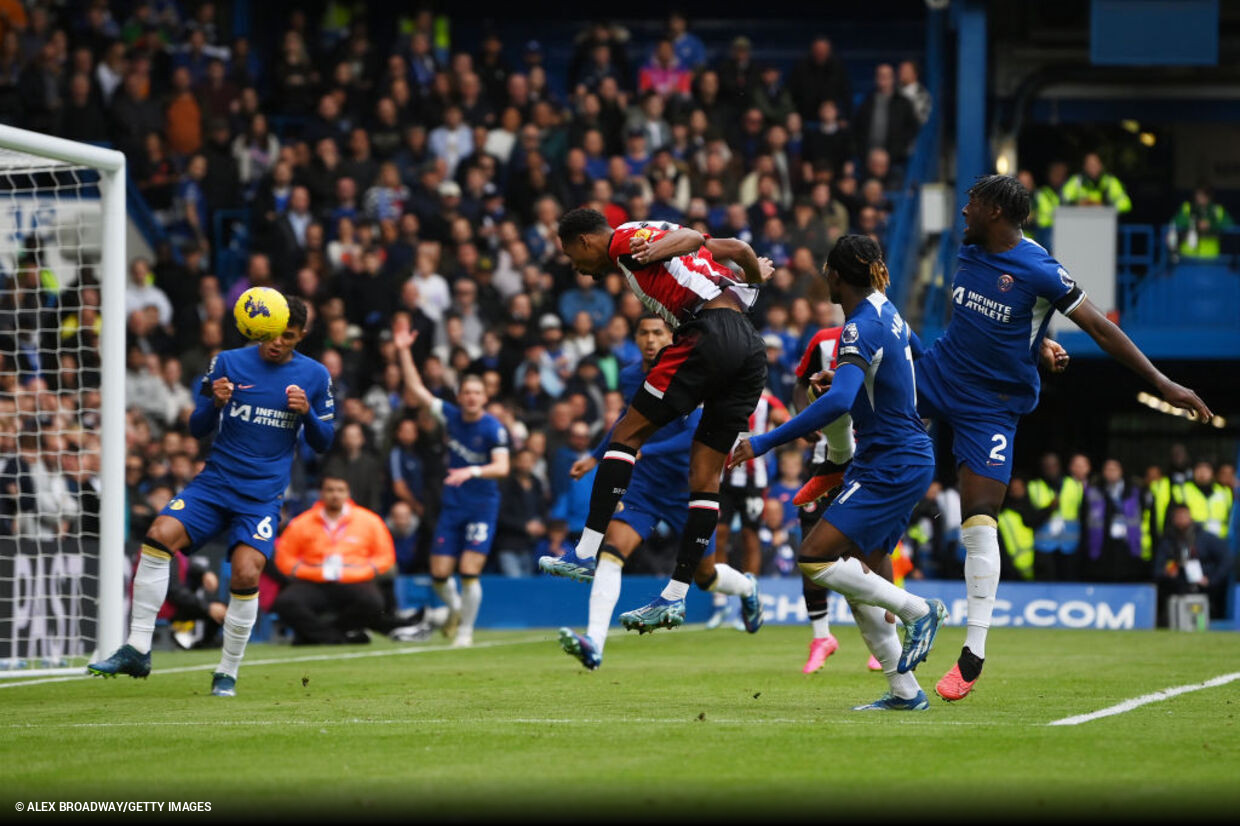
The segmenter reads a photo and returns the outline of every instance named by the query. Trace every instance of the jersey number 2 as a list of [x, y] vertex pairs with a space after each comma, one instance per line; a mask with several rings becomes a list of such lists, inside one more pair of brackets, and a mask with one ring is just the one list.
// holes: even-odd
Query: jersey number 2
[[1007, 461], [1003, 452], [1007, 447], [1007, 438], [1002, 434], [995, 434], [991, 439], [995, 444], [988, 457], [993, 461], [1001, 464]]

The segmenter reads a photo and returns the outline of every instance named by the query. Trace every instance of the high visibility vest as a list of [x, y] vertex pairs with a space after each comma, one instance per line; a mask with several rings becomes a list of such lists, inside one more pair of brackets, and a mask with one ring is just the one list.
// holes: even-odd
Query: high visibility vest
[[1148, 561], [1152, 559], [1153, 536], [1152, 530], [1153, 511], [1147, 508], [1143, 510], [1141, 521], [1141, 560]]
[[1120, 213], [1129, 212], [1132, 207], [1131, 201], [1122, 184], [1114, 175], [1103, 174], [1097, 182], [1090, 181], [1082, 173], [1072, 176], [1065, 184], [1061, 194], [1064, 203], [1070, 205], [1109, 204]]
[[[1207, 206], [1204, 213], [1199, 213], [1194, 202], [1184, 202], [1172, 223], [1179, 240], [1178, 248], [1181, 255], [1189, 257], [1204, 258], [1217, 258], [1220, 254], [1220, 238], [1217, 231], [1232, 226], [1232, 219], [1221, 205], [1213, 204]], [[1204, 233], [1198, 232], [1196, 228], [1197, 221], [1203, 218], [1209, 222], [1210, 228]]]
[[999, 533], [1005, 549], [1021, 577], [1026, 580], [1033, 580], [1034, 554], [1034, 531], [1025, 524], [1020, 514], [1011, 508], [1000, 511], [997, 519]]
[[1036, 190], [1034, 194], [1034, 208], [1036, 227], [1043, 229], [1052, 226], [1055, 207], [1059, 206], [1061, 202], [1059, 194], [1054, 188], [1048, 185], [1044, 185]]
[[1188, 506], [1192, 520], [1202, 526], [1204, 531], [1222, 539], [1228, 538], [1233, 495], [1230, 489], [1217, 483], [1213, 484], [1210, 496], [1206, 496], [1195, 483], [1186, 482], [1173, 488], [1173, 497]]
[[[1074, 553], [1078, 548], [1080, 540], [1080, 510], [1084, 495], [1084, 487], [1072, 477], [1065, 477], [1058, 492], [1058, 504], [1051, 516], [1035, 533], [1035, 550], [1042, 552]], [[1056, 496], [1056, 492], [1043, 479], [1035, 479], [1028, 484], [1029, 499], [1034, 508], [1041, 510], [1049, 506]]]
[[893, 583], [899, 587], [903, 587], [906, 576], [913, 570], [914, 564], [907, 554], [905, 550], [902, 542], [898, 542], [891, 554], [891, 558], [893, 569]]
[[1169, 477], [1163, 477], [1154, 481], [1150, 488], [1153, 499], [1153, 508], [1152, 517], [1154, 533], [1161, 537], [1164, 532], [1166, 514], [1172, 498], [1172, 486]]

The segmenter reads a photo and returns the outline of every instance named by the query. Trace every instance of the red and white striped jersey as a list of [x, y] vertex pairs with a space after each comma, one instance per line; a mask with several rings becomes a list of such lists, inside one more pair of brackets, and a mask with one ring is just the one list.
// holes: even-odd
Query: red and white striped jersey
[[[797, 377], [807, 379], [823, 369], [836, 369], [840, 337], [843, 326], [821, 329], [811, 340], [796, 370]], [[813, 450], [811, 462], [820, 463], [825, 460], [827, 447], [826, 435], [820, 434]]]
[[795, 372], [798, 378], [807, 378], [824, 369], [835, 369], [839, 343], [842, 327], [833, 327], [820, 330], [811, 340]]
[[[756, 458], [748, 461], [725, 473], [725, 480], [730, 485], [738, 487], [751, 487], [761, 490], [767, 488], [769, 481], [766, 458]], [[783, 413], [782, 418], [786, 420], [788, 412], [786, 406], [773, 394], [768, 390], [764, 390], [754, 411], [750, 415], [748, 425], [750, 434], [766, 433], [776, 426], [772, 419], [777, 412]]]
[[652, 242], [681, 226], [667, 222], [628, 222], [616, 228], [609, 246], [609, 255], [620, 269], [634, 293], [649, 311], [665, 319], [673, 329], [692, 318], [703, 304], [728, 291], [737, 298], [742, 308], [749, 310], [757, 296], [756, 288], [738, 279], [731, 269], [715, 260], [705, 246], [694, 253], [642, 266], [633, 259], [629, 248], [634, 237], [646, 237]]

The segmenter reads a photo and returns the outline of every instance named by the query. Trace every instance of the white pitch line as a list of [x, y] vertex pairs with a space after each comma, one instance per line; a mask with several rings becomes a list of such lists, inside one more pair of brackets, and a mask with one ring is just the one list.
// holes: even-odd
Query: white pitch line
[[1144, 705], [1168, 699], [1183, 694], [1227, 684], [1240, 679], [1240, 672], [1219, 676], [1203, 682], [1170, 688], [1133, 698], [1120, 703], [1091, 713], [1060, 719], [1046, 724], [1052, 726], [1063, 726], [1078, 725], [1099, 719], [1128, 712]]
[[[458, 651], [471, 650], [448, 645], [426, 647], [389, 649], [373, 651], [325, 654], [283, 658], [273, 658], [258, 660], [243, 660], [242, 665], [247, 669], [262, 666], [325, 661], [332, 661], [419, 654], [453, 650]], [[91, 679], [96, 675], [83, 674], [25, 680], [17, 679], [12, 682], [0, 682], [0, 689]], [[549, 636], [516, 640], [504, 640], [476, 643], [470, 648], [477, 649], [512, 646], [547, 641]], [[173, 674], [206, 671], [213, 671], [219, 664], [202, 664], [198, 665], [152, 670], [154, 674]]]

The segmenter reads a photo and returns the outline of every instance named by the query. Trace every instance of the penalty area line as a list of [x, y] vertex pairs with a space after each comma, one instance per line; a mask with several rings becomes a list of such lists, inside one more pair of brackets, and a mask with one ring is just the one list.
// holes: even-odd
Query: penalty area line
[[1074, 726], [1111, 716], [1122, 714], [1148, 704], [1172, 698], [1184, 694], [1224, 685], [1240, 679], [1240, 671], [1219, 676], [1203, 682], [1174, 687], [1133, 698], [1112, 706], [1089, 713], [1061, 719], [1045, 724], [1051, 726]]

